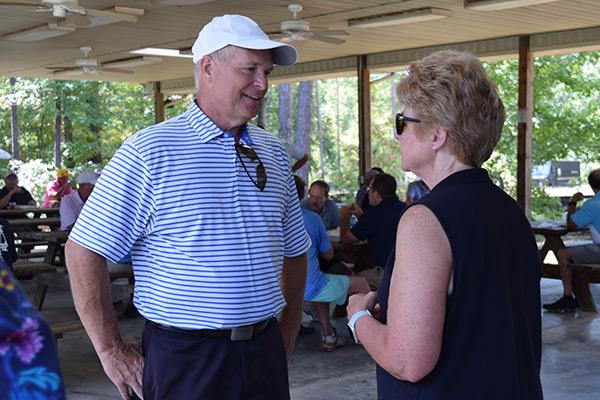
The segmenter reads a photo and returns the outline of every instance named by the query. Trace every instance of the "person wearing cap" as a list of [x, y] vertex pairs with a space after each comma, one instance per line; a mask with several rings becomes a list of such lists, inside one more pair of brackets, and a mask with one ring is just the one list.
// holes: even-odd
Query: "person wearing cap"
[[[201, 31], [192, 48], [197, 94], [185, 113], [136, 133], [126, 141], [103, 170], [102, 175], [75, 224], [65, 248], [75, 306], [99, 356], [105, 372], [125, 398], [130, 398], [129, 389], [145, 399], [289, 399], [287, 364], [300, 324], [306, 272], [306, 254], [311, 242], [305, 230], [288, 156], [279, 138], [247, 122], [257, 114], [259, 103], [268, 90], [268, 76], [275, 65], [292, 65], [298, 57], [292, 46], [271, 41], [252, 19], [237, 15], [215, 17]], [[105, 259], [115, 262], [131, 250], [135, 282], [135, 305], [147, 322], [143, 332], [142, 348], [122, 340], [111, 305]]]
[[92, 171], [83, 171], [76, 179], [78, 186], [76, 191], [63, 197], [60, 206], [61, 230], [70, 230], [75, 223], [83, 207], [93, 190], [99, 175]]
[[10, 171], [4, 178], [5, 186], [0, 191], [0, 209], [6, 209], [10, 202], [16, 205], [28, 205], [35, 206], [36, 202], [28, 190], [18, 185], [19, 180], [16, 174]]
[[67, 195], [73, 193], [73, 189], [69, 180], [70, 174], [66, 169], [61, 168], [57, 170], [57, 178], [49, 183], [47, 186], [42, 204], [42, 208], [52, 208], [59, 207], [62, 198]]

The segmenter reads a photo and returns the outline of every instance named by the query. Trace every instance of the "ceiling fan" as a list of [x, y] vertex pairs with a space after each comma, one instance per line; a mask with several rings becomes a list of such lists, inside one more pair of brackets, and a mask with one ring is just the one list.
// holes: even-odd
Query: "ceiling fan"
[[280, 32], [273, 32], [269, 34], [272, 39], [286, 41], [306, 40], [306, 39], [322, 41], [323, 42], [337, 45], [345, 43], [346, 41], [332, 36], [345, 36], [350, 34], [348, 32], [341, 30], [330, 30], [319, 28], [315, 28], [319, 30], [311, 30], [309, 21], [301, 19], [298, 16], [299, 12], [304, 8], [298, 4], [289, 4], [288, 9], [292, 14], [292, 19], [283, 21], [281, 23]]
[[[49, 13], [59, 21], [52, 23], [50, 28], [57, 30], [62, 28], [65, 33], [69, 33], [79, 28], [88, 28], [110, 24], [123, 21], [130, 22], [137, 22], [137, 17], [144, 14], [144, 10], [136, 8], [116, 6], [108, 10], [100, 10], [88, 8], [79, 5], [77, 0], [41, 0], [37, 2], [17, 2], [0, 0], [0, 8], [10, 7], [13, 8], [25, 8], [32, 12]], [[57, 35], [33, 35], [29, 37], [32, 39], [23, 39], [19, 40], [18, 37], [25, 37], [27, 32], [34, 29], [39, 30], [43, 25], [3, 35], [3, 38], [10, 37], [17, 33], [15, 41], [33, 41], [40, 40]]]
[[75, 59], [73, 67], [47, 67], [47, 69], [52, 70], [52, 76], [66, 76], [89, 75], [100, 75], [104, 72], [118, 73], [123, 74], [133, 74], [132, 70], [120, 69], [122, 67], [149, 64], [162, 61], [162, 59], [158, 57], [137, 57], [133, 59], [120, 60], [104, 63], [100, 63], [97, 59], [89, 58], [88, 55], [92, 48], [88, 46], [84, 46], [79, 49], [83, 54], [85, 58]]

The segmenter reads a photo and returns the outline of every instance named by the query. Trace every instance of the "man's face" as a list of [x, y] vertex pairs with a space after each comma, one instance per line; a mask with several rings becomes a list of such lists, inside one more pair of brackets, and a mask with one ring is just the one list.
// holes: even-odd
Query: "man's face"
[[311, 210], [319, 213], [322, 209], [327, 199], [325, 192], [321, 187], [317, 185], [313, 185], [309, 191], [309, 202]]
[[81, 200], [85, 202], [88, 198], [92, 192], [95, 186], [94, 184], [88, 183], [81, 183], [78, 188], [78, 192], [81, 199]]
[[11, 190], [18, 186], [18, 179], [16, 179], [13, 177], [9, 177], [4, 179], [5, 185], [7, 189]]
[[377, 199], [375, 193], [377, 193], [373, 190], [372, 185], [371, 183], [370, 183], [367, 188], [368, 195], [369, 205], [373, 207], [377, 205]]
[[210, 116], [224, 129], [238, 128], [258, 114], [259, 103], [268, 90], [268, 76], [273, 68], [270, 51], [264, 50], [250, 50], [234, 47], [227, 53], [228, 57], [221, 61], [213, 61], [211, 74], [208, 80], [205, 95], [210, 97], [208, 101], [212, 103], [211, 112], [218, 115]]

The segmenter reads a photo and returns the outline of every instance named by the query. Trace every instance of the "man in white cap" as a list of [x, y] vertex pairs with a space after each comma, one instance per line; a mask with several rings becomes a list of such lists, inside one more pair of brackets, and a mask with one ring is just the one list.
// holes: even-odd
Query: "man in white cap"
[[[139, 132], [125, 142], [107, 166], [75, 225], [65, 250], [76, 307], [108, 376], [115, 384], [124, 398], [130, 398], [128, 387], [147, 399], [289, 399], [287, 364], [299, 328], [306, 271], [306, 251], [311, 243], [306, 233], [287, 154], [281, 142], [273, 135], [247, 122], [257, 114], [259, 103], [268, 90], [268, 76], [274, 65], [292, 65], [298, 58], [294, 47], [271, 41], [252, 19], [237, 15], [218, 16], [203, 28], [193, 46], [197, 96], [184, 114]], [[131, 249], [136, 284], [135, 305], [147, 321], [141, 349], [121, 338], [110, 302], [104, 258], [115, 262]]]
[[63, 197], [60, 204], [61, 230], [69, 230], [73, 227], [83, 207], [93, 190], [99, 175], [92, 171], [83, 171], [77, 178], [78, 190]]

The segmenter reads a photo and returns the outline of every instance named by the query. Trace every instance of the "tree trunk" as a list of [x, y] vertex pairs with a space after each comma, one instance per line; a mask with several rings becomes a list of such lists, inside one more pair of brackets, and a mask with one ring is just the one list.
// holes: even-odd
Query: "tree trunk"
[[[395, 122], [395, 117], [397, 112], [396, 109], [396, 103], [395, 82], [395, 75], [392, 75], [392, 76], [390, 80], [390, 90], [391, 104], [392, 118]], [[394, 138], [396, 129], [395, 128], [395, 123], [392, 124], [392, 138]]]
[[279, 136], [282, 140], [286, 141], [290, 141], [291, 137], [292, 123], [292, 105], [291, 88], [290, 84], [284, 83], [279, 85], [278, 89], [279, 99]]
[[72, 142], [73, 126], [71, 118], [67, 115], [64, 115], [63, 119], [64, 129], [64, 139], [66, 143], [68, 143]]
[[[100, 135], [101, 129], [100, 123], [97, 119], [90, 123], [90, 131], [95, 134], [96, 148], [96, 154], [89, 160], [95, 163], [102, 163], [101, 148], [101, 139]], [[98, 100], [100, 95], [98, 86], [96, 86], [95, 89], [96, 94], [89, 100], [92, 113], [96, 116], [100, 115], [100, 111], [99, 109], [100, 105]]]
[[61, 145], [62, 116], [61, 101], [60, 95], [57, 94], [55, 101], [56, 115], [55, 114], [54, 145], [54, 161], [57, 168], [61, 168], [61, 155], [60, 151]]
[[339, 175], [341, 172], [341, 149], [340, 138], [341, 134], [340, 113], [340, 91], [339, 78], [336, 78], [336, 115], [337, 137], [337, 170]]
[[269, 96], [265, 95], [261, 100], [259, 104], [259, 107], [257, 117], [257, 125], [266, 129], [267, 127], [267, 104], [269, 100]]
[[321, 117], [320, 108], [320, 95], [318, 81], [315, 81], [315, 92], [317, 107], [316, 105], [317, 119], [317, 127], [319, 142], [320, 171], [321, 179], [325, 181], [325, 168], [324, 157], [325, 159], [324, 143], [322, 131]]
[[[312, 122], [312, 97], [313, 81], [302, 81], [300, 84], [298, 94], [298, 108], [296, 128], [296, 145], [307, 154], [310, 154]], [[307, 183], [308, 177], [308, 167], [305, 165], [295, 173], [299, 176]]]
[[[11, 102], [11, 126], [12, 148], [12, 153], [13, 159], [17, 160], [20, 158], [18, 142], [18, 124], [17, 105], [14, 96]], [[12, 77], [9, 80], [11, 88], [11, 94], [14, 94], [14, 88], [16, 84], [16, 78]]]

